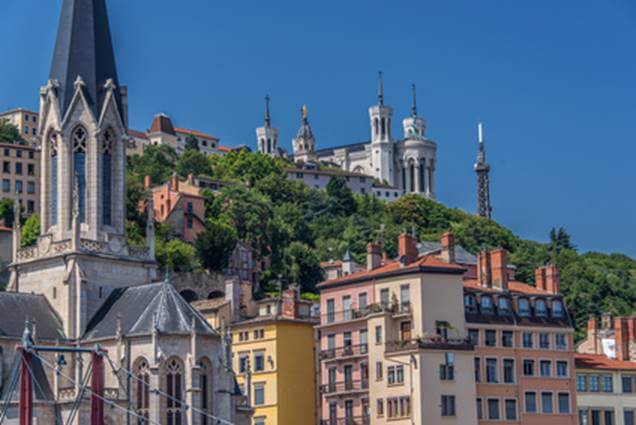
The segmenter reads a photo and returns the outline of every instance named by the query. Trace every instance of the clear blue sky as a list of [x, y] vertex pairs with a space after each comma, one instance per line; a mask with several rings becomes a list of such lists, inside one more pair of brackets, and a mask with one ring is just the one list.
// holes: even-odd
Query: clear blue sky
[[[376, 71], [384, 70], [387, 103], [394, 106], [398, 124], [409, 111], [410, 83], [418, 84], [420, 113], [428, 120], [428, 136], [438, 141], [438, 199], [446, 205], [475, 210], [475, 178], [472, 170], [476, 149], [476, 121], [484, 120], [491, 172], [494, 218], [524, 237], [545, 240], [551, 226], [565, 226], [581, 249], [636, 254], [636, 148], [636, 3], [632, 0], [551, 0], [519, 1], [487, 0], [331, 1], [108, 0], [121, 81], [129, 86], [131, 127], [144, 130], [156, 112], [167, 112], [179, 126], [202, 130], [221, 137], [223, 145], [254, 144], [254, 128], [262, 123], [264, 94], [271, 94], [274, 124], [280, 128], [282, 144], [288, 148], [298, 126], [298, 110], [303, 103], [309, 104], [311, 121], [320, 147], [366, 140], [369, 132], [367, 107], [375, 101]], [[16, 107], [38, 108], [38, 87], [46, 83], [61, 0], [4, 1], [0, 22], [0, 50], [4, 56], [0, 70], [0, 110]]]

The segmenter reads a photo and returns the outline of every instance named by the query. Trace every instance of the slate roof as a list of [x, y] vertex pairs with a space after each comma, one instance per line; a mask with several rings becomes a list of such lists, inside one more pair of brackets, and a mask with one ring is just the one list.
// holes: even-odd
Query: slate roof
[[36, 338], [39, 340], [56, 340], [65, 339], [63, 324], [47, 300], [43, 295], [36, 295], [24, 293], [8, 292], [0, 292], [0, 337], [21, 338], [24, 330], [26, 320], [30, 321], [35, 328]]
[[[456, 244], [455, 247], [455, 256], [456, 260], [455, 262], [460, 264], [475, 265], [477, 264], [477, 257], [472, 254], [465, 249], [461, 246]], [[436, 252], [441, 250], [441, 244], [438, 242], [425, 242], [419, 242], [419, 254], [428, 254]]]
[[117, 335], [118, 326], [121, 326], [122, 333], [128, 336], [152, 334], [155, 323], [159, 334], [190, 334], [193, 321], [198, 335], [216, 335], [215, 331], [211, 328], [205, 319], [180, 296], [172, 284], [166, 283], [153, 283], [150, 284], [117, 289], [109, 297], [91, 320], [82, 339], [89, 340], [113, 337]]
[[[112, 79], [116, 86], [119, 86], [114, 53], [111, 37], [105, 0], [63, 0], [62, 8], [50, 75], [50, 79], [57, 80], [59, 84], [58, 95], [63, 116], [66, 112], [74, 95], [74, 83], [79, 75], [86, 84], [85, 91], [89, 103], [96, 117], [99, 117], [105, 98], [106, 93], [104, 86], [108, 79]], [[120, 114], [123, 110], [118, 93], [117, 100]]]

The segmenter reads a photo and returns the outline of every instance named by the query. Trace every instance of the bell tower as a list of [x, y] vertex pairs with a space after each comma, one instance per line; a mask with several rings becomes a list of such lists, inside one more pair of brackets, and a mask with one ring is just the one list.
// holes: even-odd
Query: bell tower
[[269, 95], [265, 97], [265, 125], [256, 129], [258, 151], [262, 154], [273, 156], [279, 156], [278, 143], [279, 130], [271, 126], [270, 103], [270, 99]]
[[371, 159], [373, 169], [372, 175], [380, 181], [384, 181], [393, 186], [394, 184], [394, 149], [391, 130], [393, 109], [384, 103], [383, 77], [380, 71], [378, 85], [378, 104], [370, 107], [369, 110], [371, 129], [371, 148], [372, 152]]

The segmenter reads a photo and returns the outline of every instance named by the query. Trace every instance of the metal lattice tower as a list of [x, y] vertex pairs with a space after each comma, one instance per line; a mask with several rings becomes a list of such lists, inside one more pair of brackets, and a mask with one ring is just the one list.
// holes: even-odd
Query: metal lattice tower
[[477, 175], [477, 211], [479, 216], [488, 218], [490, 219], [492, 215], [492, 208], [490, 202], [489, 177], [490, 167], [486, 161], [486, 154], [483, 136], [483, 128], [482, 123], [478, 123], [478, 131], [479, 149], [476, 162], [474, 168]]

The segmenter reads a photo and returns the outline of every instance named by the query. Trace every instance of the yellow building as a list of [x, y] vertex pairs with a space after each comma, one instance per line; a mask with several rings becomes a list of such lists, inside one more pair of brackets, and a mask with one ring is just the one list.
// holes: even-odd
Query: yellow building
[[[254, 411], [252, 425], [316, 425], [317, 403], [315, 346], [316, 342], [314, 326], [318, 323], [311, 316], [311, 302], [300, 300], [298, 290], [294, 288], [285, 291], [281, 298], [270, 298], [255, 302], [254, 317], [231, 322], [233, 362], [238, 384]], [[208, 320], [219, 327], [228, 322], [228, 311], [224, 311], [225, 303], [219, 302], [217, 311], [208, 300], [207, 305], [195, 305]]]
[[21, 108], [0, 112], [0, 120], [5, 120], [16, 126], [20, 131], [22, 138], [27, 141], [36, 140], [38, 133], [38, 113]]

